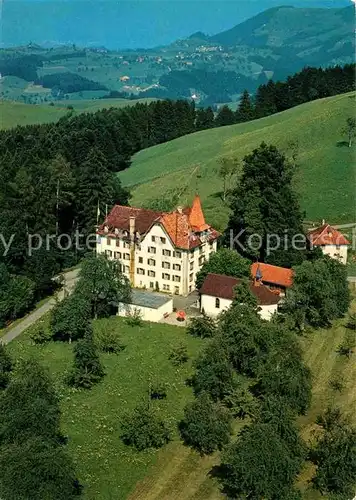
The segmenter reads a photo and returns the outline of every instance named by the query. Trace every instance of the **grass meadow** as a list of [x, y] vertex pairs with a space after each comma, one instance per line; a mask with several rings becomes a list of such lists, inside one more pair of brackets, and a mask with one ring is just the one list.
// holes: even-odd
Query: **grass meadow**
[[354, 192], [356, 169], [355, 146], [348, 148], [342, 130], [349, 116], [353, 116], [355, 109], [355, 93], [353, 92], [307, 103], [275, 115], [246, 123], [202, 131], [141, 151], [134, 156], [132, 166], [119, 174], [123, 184], [131, 188], [133, 197], [130, 203], [134, 206], [143, 206], [156, 197], [158, 193], [163, 193], [172, 188], [179, 187], [181, 191], [181, 206], [191, 201], [196, 190], [201, 196], [207, 221], [221, 230], [225, 228], [229, 212], [228, 208], [221, 199], [222, 183], [216, 172], [219, 156], [233, 156], [241, 159], [263, 141], [273, 144], [289, 154], [293, 151], [291, 144], [297, 153], [297, 166], [295, 176], [295, 187], [299, 195], [301, 205], [307, 220], [321, 221], [323, 218], [332, 223], [354, 222]]
[[[188, 336], [184, 328], [160, 324], [146, 323], [141, 327], [129, 327], [121, 317], [93, 322], [96, 330], [114, 329], [122, 339], [125, 349], [117, 355], [101, 354], [107, 377], [90, 391], [69, 389], [64, 383], [64, 378], [72, 364], [72, 347], [64, 343], [50, 343], [40, 346], [32, 344], [29, 331], [9, 345], [10, 352], [15, 360], [34, 355], [50, 370], [61, 398], [63, 430], [69, 437], [69, 450], [74, 458], [78, 475], [85, 488], [84, 500], [115, 500], [119, 499], [138, 500], [220, 500], [224, 498], [211, 471], [220, 461], [219, 452], [205, 458], [184, 446], [179, 439], [175, 425], [182, 415], [184, 405], [193, 398], [191, 389], [185, 382], [192, 372], [192, 363], [204, 345], [204, 341]], [[346, 333], [345, 319], [335, 321], [331, 328], [307, 332], [301, 339], [305, 360], [312, 372], [313, 382], [313, 394], [311, 407], [307, 415], [300, 417], [297, 423], [306, 442], [310, 441], [316, 428], [315, 421], [318, 414], [327, 408], [329, 404], [340, 406], [356, 426], [356, 393], [354, 386], [356, 375], [355, 353], [350, 359], [338, 355], [337, 350]], [[120, 437], [120, 421], [124, 413], [132, 408], [147, 395], [148, 383], [157, 380], [168, 384], [167, 399], [153, 402], [157, 409], [171, 424], [174, 435], [173, 441], [159, 451], [137, 452], [122, 443]], [[313, 473], [313, 466], [307, 462], [297, 481], [305, 500], [320, 500], [329, 498], [313, 490], [310, 483]], [[168, 359], [171, 349], [182, 342], [187, 345], [190, 359], [187, 364], [177, 368]], [[337, 392], [331, 386], [329, 381], [336, 378], [343, 381], [343, 391]], [[237, 422], [236, 431], [245, 423]], [[351, 307], [356, 311], [356, 299]]]

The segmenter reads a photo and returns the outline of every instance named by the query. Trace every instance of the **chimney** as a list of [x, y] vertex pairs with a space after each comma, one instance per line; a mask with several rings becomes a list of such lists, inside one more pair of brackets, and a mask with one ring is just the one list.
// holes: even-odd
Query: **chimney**
[[133, 242], [134, 242], [135, 236], [135, 218], [134, 216], [130, 216], [129, 221], [129, 225], [130, 241]]

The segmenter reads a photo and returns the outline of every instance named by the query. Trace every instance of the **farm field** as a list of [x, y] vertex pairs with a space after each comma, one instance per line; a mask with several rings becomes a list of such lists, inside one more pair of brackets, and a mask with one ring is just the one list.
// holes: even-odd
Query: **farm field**
[[[10, 352], [15, 359], [34, 356], [50, 369], [62, 398], [63, 430], [69, 437], [69, 449], [74, 458], [79, 477], [85, 487], [85, 499], [115, 500], [119, 498], [133, 500], [224, 500], [216, 480], [210, 472], [220, 461], [218, 453], [208, 457], [203, 457], [181, 444], [176, 432], [174, 441], [157, 452], [136, 452], [122, 444], [119, 435], [120, 418], [128, 409], [132, 409], [147, 393], [148, 379], [168, 382], [168, 399], [154, 403], [173, 426], [182, 414], [183, 407], [192, 397], [191, 389], [183, 383], [192, 372], [192, 361], [203, 346], [203, 341], [188, 336], [183, 328], [171, 326], [145, 323], [142, 327], [129, 327], [123, 319], [113, 318], [95, 322], [95, 329], [115, 328], [126, 347], [119, 355], [101, 355], [107, 375], [101, 383], [88, 392], [68, 389], [62, 381], [71, 364], [71, 348], [68, 344], [54, 343], [38, 346], [31, 344], [29, 332], [9, 345]], [[330, 404], [338, 406], [356, 423], [354, 381], [356, 377], [356, 364], [354, 356], [349, 359], [338, 354], [337, 349], [346, 334], [345, 320], [338, 320], [331, 328], [308, 332], [301, 340], [305, 359], [312, 372], [313, 382], [313, 394], [311, 407], [306, 416], [300, 417], [298, 423], [303, 437], [308, 443], [316, 427], [315, 418]], [[300, 476], [298, 484], [303, 493], [303, 500], [329, 500], [311, 488], [312, 467], [307, 463]], [[186, 343], [191, 359], [184, 368], [176, 368], [168, 360], [169, 351], [180, 342]], [[336, 378], [343, 381], [343, 392], [335, 392], [330, 385], [330, 380]], [[355, 298], [351, 310], [356, 311]], [[238, 422], [237, 428], [244, 423]]]
[[353, 222], [354, 216], [354, 182], [356, 173], [355, 146], [348, 148], [341, 131], [348, 117], [353, 116], [355, 109], [355, 93], [353, 92], [307, 103], [281, 113], [247, 123], [223, 127], [199, 132], [141, 151], [134, 156], [132, 166], [119, 174], [124, 185], [131, 187], [133, 196], [131, 202], [133, 206], [144, 206], [151, 200], [170, 189], [178, 187], [182, 192], [180, 204], [190, 203], [196, 189], [200, 194], [208, 222], [220, 229], [224, 229], [228, 218], [228, 208], [222, 201], [219, 195], [222, 190], [222, 180], [218, 178], [216, 171], [217, 161], [221, 156], [234, 156], [241, 159], [263, 141], [273, 144], [288, 154], [292, 153], [291, 146], [293, 142], [298, 154], [295, 178], [295, 186], [299, 196], [300, 202], [308, 220], [320, 220], [324, 218], [332, 223]]
[[[114, 329], [118, 332], [125, 349], [118, 354], [102, 354], [101, 359], [105, 368], [106, 375], [102, 382], [89, 391], [80, 391], [68, 388], [64, 383], [64, 377], [71, 368], [72, 362], [72, 347], [67, 343], [53, 342], [40, 346], [33, 344], [30, 339], [30, 329], [21, 337], [9, 344], [9, 353], [16, 359], [34, 356], [50, 370], [61, 398], [63, 431], [69, 438], [69, 450], [74, 459], [79, 479], [84, 486], [84, 500], [110, 500], [125, 499], [135, 487], [137, 482], [144, 479], [148, 469], [156, 461], [158, 453], [152, 450], [138, 453], [130, 447], [123, 444], [120, 438], [120, 420], [122, 416], [148, 397], [149, 381], [167, 383], [167, 400], [153, 401], [154, 407], [165, 417], [172, 428], [177, 439], [176, 421], [181, 418], [185, 404], [192, 398], [192, 389], [184, 383], [192, 372], [192, 362], [202, 347], [204, 342], [187, 335], [184, 328], [160, 324], [145, 323], [142, 327], [129, 327], [124, 320], [115, 317], [94, 322], [94, 328], [103, 330]], [[190, 359], [183, 367], [175, 367], [168, 358], [170, 351], [182, 343], [186, 344]]]
[[60, 101], [56, 102], [54, 106], [49, 106], [49, 104], [41, 104], [37, 105], [31, 104], [26, 104], [13, 101], [0, 101], [0, 129], [6, 129], [14, 127], [18, 125], [25, 125], [56, 122], [70, 111], [66, 108], [70, 105], [74, 107], [73, 113], [94, 112], [104, 108], [108, 108], [113, 107], [120, 108], [134, 105], [138, 103], [149, 103], [156, 99], [125, 100], [127, 99], [104, 99], [70, 100]]

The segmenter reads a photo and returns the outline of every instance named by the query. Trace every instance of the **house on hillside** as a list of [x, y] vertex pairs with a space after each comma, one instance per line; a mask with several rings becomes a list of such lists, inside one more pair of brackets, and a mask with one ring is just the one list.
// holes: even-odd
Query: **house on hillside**
[[263, 285], [267, 286], [270, 290], [277, 291], [281, 295], [285, 295], [288, 288], [292, 287], [293, 281], [293, 271], [290, 269], [272, 265], [263, 263], [256, 262], [251, 265], [251, 275], [255, 281], [260, 281]]
[[350, 246], [350, 242], [345, 238], [343, 234], [333, 227], [323, 221], [322, 226], [309, 230], [308, 237], [312, 247], [320, 247], [324, 255], [329, 255], [331, 258], [339, 260], [343, 264], [347, 264], [347, 258], [348, 246]]
[[[200, 290], [200, 309], [210, 316], [215, 317], [223, 311], [227, 310], [231, 305], [235, 295], [234, 290], [243, 280], [228, 276], [210, 273], [207, 276]], [[262, 319], [270, 320], [273, 314], [277, 312], [278, 304], [281, 300], [280, 295], [272, 291], [259, 280], [256, 280], [249, 283], [249, 287], [252, 294], [256, 297], [259, 308], [259, 313]]]
[[200, 196], [196, 195], [191, 207], [180, 208], [168, 213], [138, 208], [116, 205], [97, 231], [97, 254], [104, 253], [111, 259], [115, 259], [121, 261], [123, 272], [130, 280], [132, 287], [168, 292], [180, 295], [187, 295], [194, 291], [196, 275], [204, 263], [217, 248], [217, 243], [220, 233], [206, 223], [201, 204]]

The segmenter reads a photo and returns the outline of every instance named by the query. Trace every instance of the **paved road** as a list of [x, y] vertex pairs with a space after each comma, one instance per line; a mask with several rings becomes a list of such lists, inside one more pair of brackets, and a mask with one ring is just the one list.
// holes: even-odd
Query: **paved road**
[[[53, 297], [41, 307], [30, 314], [26, 317], [19, 323], [8, 331], [0, 340], [0, 343], [7, 344], [17, 337], [54, 307], [56, 303], [56, 299], [57, 298]], [[62, 300], [66, 292], [70, 292], [73, 288], [77, 280], [78, 270], [77, 268], [76, 270], [70, 271], [64, 274], [65, 283], [64, 287], [57, 295], [58, 299]]]

